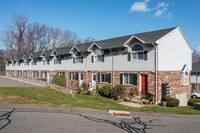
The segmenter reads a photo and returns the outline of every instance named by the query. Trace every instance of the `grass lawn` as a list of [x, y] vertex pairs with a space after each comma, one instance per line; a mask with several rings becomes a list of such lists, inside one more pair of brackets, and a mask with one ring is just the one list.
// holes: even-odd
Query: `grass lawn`
[[59, 107], [74, 108], [72, 107], [88, 108], [100, 110], [120, 110], [137, 112], [141, 112], [162, 113], [178, 114], [193, 115], [200, 115], [200, 111], [191, 108], [185, 107], [177, 107], [171, 108], [167, 107], [163, 107], [156, 105], [151, 105], [140, 108], [134, 108], [125, 106], [118, 104], [119, 101], [114, 100], [102, 97], [76, 94], [75, 93], [74, 97], [68, 97], [64, 94], [50, 89], [43, 88], [25, 87], [27, 88], [15, 87], [0, 87], [0, 103], [13, 104], [24, 104], [35, 105], [48, 106]]

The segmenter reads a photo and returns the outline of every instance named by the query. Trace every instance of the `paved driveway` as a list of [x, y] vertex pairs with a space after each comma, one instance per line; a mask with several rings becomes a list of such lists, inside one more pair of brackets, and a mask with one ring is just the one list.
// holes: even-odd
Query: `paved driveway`
[[3, 133], [89, 133], [103, 133], [101, 132], [108, 133], [144, 133], [148, 132], [153, 133], [188, 133], [190, 132], [195, 133], [199, 133], [200, 129], [199, 124], [200, 126], [200, 118], [186, 117], [173, 117], [144, 115], [140, 114], [140, 115], [136, 114], [131, 118], [120, 118], [108, 115], [106, 111], [105, 112], [101, 111], [91, 111], [72, 109], [59, 109], [36, 107], [19, 106], [1, 105], [0, 103], [0, 132]]
[[37, 87], [33, 85], [32, 85], [17, 81], [13, 80], [0, 77], [0, 87]]

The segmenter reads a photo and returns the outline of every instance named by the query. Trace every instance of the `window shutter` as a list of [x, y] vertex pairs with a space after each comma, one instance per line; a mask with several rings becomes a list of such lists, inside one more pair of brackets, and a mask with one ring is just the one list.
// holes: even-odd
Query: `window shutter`
[[71, 71], [70, 73], [70, 81], [71, 79]]
[[149, 52], [145, 51], [144, 52], [144, 60], [147, 60], [148, 59], [147, 54]]
[[83, 63], [83, 57], [81, 57], [81, 63]]
[[124, 75], [120, 74], [120, 84], [123, 84], [123, 76]]
[[54, 65], [56, 63], [56, 59], [54, 59]]
[[94, 63], [94, 56], [92, 54], [91, 58], [91, 62]]
[[102, 62], [104, 62], [104, 55], [102, 55]]
[[75, 58], [73, 58], [73, 64], [75, 64]]
[[137, 74], [133, 74], [133, 84], [136, 85], [137, 85]]
[[79, 77], [78, 79], [79, 75], [78, 77], [78, 71], [76, 74], [76, 79], [78, 82]]
[[98, 81], [100, 84], [100, 73], [98, 73]]
[[131, 61], [131, 53], [128, 53], [127, 57], [128, 55], [128, 61]]
[[109, 83], [111, 83], [111, 73], [109, 73]]

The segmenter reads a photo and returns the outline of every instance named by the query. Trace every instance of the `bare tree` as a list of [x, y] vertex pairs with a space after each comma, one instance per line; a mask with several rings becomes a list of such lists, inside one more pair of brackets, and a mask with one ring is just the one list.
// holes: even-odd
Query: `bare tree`
[[25, 47], [24, 36], [24, 34], [27, 27], [27, 24], [28, 20], [27, 16], [21, 15], [23, 14], [17, 15], [16, 14], [13, 16], [12, 23], [11, 27], [13, 27], [12, 30], [13, 28], [13, 32], [12, 32], [14, 37], [16, 40], [16, 45], [15, 43], [17, 50], [17, 55], [19, 55], [23, 53], [25, 49], [26, 45]]
[[49, 27], [48, 30], [49, 34], [48, 32], [48, 36], [50, 37], [49, 46], [49, 48], [53, 48], [58, 47], [60, 42], [60, 38], [59, 38], [61, 34], [61, 30], [58, 28]]
[[16, 39], [14, 37], [14, 33], [13, 33], [14, 31], [12, 29], [8, 28], [7, 29], [1, 32], [0, 36], [0, 40], [5, 47], [6, 48], [6, 52], [8, 57], [15, 56], [16, 56], [16, 47], [15, 49], [16, 43]]
[[75, 45], [80, 42], [80, 40], [77, 34], [69, 30], [65, 30], [61, 35], [61, 41], [60, 39], [61, 42], [60, 47], [70, 46]]
[[65, 30], [63, 33], [60, 28], [48, 27], [49, 26], [39, 24], [39, 22], [29, 23], [28, 25], [28, 20], [27, 16], [23, 15], [16, 15], [15, 13], [12, 20], [10, 25], [9, 23], [5, 30], [1, 32], [0, 37], [0, 42], [5, 46], [6, 50], [6, 55], [9, 57], [32, 53], [37, 51], [41, 51], [54, 48], [57, 47], [62, 47], [74, 45], [82, 43], [91, 42], [95, 40], [94, 38], [90, 37], [87, 38], [82, 40], [79, 37], [76, 33], [69, 30]]
[[192, 57], [192, 61], [193, 63], [200, 62], [200, 52], [196, 51], [198, 50], [193, 50]]
[[37, 22], [36, 22], [32, 24], [29, 24], [27, 28], [28, 29], [26, 33], [26, 50], [30, 52], [30, 53], [38, 51], [41, 51], [46, 47], [47, 43], [47, 27], [45, 25], [41, 25]]
[[84, 41], [84, 43], [93, 42], [96, 40], [94, 38], [89, 36], [90, 37], [87, 37]]

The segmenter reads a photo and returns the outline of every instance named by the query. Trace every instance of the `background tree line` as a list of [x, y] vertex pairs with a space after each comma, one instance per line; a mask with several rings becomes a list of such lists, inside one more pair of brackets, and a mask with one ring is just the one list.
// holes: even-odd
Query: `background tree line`
[[44, 24], [40, 24], [39, 22], [28, 23], [28, 18], [26, 15], [18, 14], [20, 15], [15, 14], [10, 22], [3, 31], [0, 32], [0, 41], [1, 43], [6, 49], [4, 54], [6, 57], [17, 56], [25, 54], [29, 54], [34, 52], [46, 50], [58, 47], [63, 47], [67, 46], [72, 45], [94, 41], [94, 38], [90, 37], [88, 37], [85, 39], [80, 39], [77, 33], [67, 30], [62, 31], [61, 29], [48, 26]]

